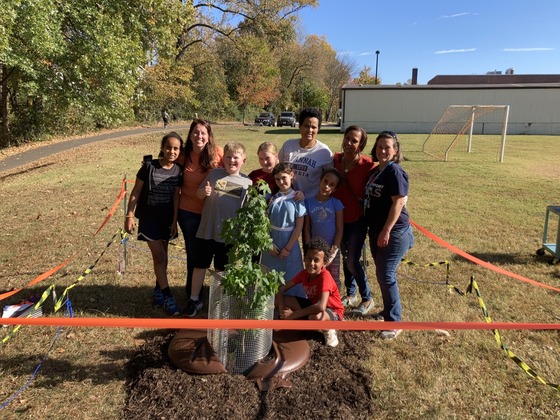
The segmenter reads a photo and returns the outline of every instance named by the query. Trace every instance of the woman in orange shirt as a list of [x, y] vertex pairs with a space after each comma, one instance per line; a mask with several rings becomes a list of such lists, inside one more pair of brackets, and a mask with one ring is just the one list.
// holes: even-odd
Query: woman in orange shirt
[[184, 237], [187, 259], [186, 295], [188, 300], [191, 294], [192, 276], [194, 269], [194, 256], [195, 238], [200, 222], [204, 200], [198, 199], [196, 192], [210, 170], [222, 166], [223, 150], [215, 142], [211, 126], [208, 122], [200, 119], [194, 119], [191, 124], [183, 152], [177, 160], [183, 167], [183, 182], [180, 192], [178, 222]]

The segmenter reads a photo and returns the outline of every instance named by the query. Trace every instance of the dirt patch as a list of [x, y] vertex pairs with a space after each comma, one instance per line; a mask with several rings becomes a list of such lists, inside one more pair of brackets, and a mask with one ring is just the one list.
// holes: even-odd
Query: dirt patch
[[372, 373], [364, 368], [364, 361], [370, 360], [373, 333], [358, 331], [339, 331], [339, 346], [331, 349], [323, 344], [322, 334], [309, 341], [311, 352], [310, 360], [303, 368], [291, 374], [293, 387], [260, 393], [255, 383], [240, 375], [225, 374], [200, 376], [192, 375], [177, 369], [171, 364], [167, 356], [167, 350], [174, 333], [152, 338], [139, 348], [127, 365], [127, 398], [122, 418], [133, 419], [180, 419], [189, 418], [212, 419], [240, 418], [247, 419], [282, 419], [305, 418], [361, 419], [372, 417]]

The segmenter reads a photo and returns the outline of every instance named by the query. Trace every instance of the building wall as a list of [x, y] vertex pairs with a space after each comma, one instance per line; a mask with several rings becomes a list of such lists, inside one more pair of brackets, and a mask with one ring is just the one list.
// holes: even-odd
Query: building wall
[[[508, 134], [529, 134], [560, 135], [560, 84], [531, 86], [502, 85], [484, 86], [426, 86], [345, 86], [342, 90], [343, 112], [341, 130], [353, 124], [361, 126], [369, 132], [373, 133], [388, 129], [403, 133], [430, 133], [437, 122], [449, 105], [510, 105], [508, 128]], [[496, 112], [480, 118], [474, 128], [475, 133], [495, 134], [501, 131], [503, 112]]]

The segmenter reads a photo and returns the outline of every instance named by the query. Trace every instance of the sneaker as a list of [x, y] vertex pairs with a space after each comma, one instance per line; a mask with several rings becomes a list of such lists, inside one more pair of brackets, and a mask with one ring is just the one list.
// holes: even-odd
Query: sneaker
[[373, 300], [368, 300], [370, 301], [362, 301], [357, 308], [355, 308], [352, 312], [355, 314], [362, 315], [362, 316], [366, 315], [374, 308], [374, 304]]
[[159, 289], [154, 289], [153, 294], [153, 306], [156, 307], [163, 307], [165, 302], [165, 296], [164, 296], [162, 291], [158, 288]]
[[185, 310], [185, 314], [189, 317], [194, 317], [197, 313], [203, 306], [203, 302], [200, 300], [194, 300], [190, 299]]
[[402, 329], [395, 329], [397, 330], [392, 330], [382, 331], [380, 336], [381, 336], [382, 339], [387, 340], [392, 340], [396, 338], [402, 331]]
[[325, 331], [325, 338], [326, 344], [327, 346], [332, 348], [336, 347], [339, 343], [337, 335], [336, 330], [332, 329]]
[[355, 296], [344, 296], [341, 301], [342, 301], [342, 305], [345, 307], [356, 306], [356, 305], [358, 302], [358, 297], [354, 295]]
[[171, 316], [175, 316], [180, 314], [180, 312], [176, 304], [176, 302], [173, 296], [169, 295], [170, 296], [166, 296], [164, 302], [163, 307], [167, 314]]

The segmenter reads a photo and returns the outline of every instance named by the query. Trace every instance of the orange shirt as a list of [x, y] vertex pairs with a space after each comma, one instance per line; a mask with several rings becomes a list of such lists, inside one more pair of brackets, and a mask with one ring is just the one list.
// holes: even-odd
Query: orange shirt
[[[178, 163], [183, 164], [183, 183], [180, 191], [179, 206], [181, 210], [189, 211], [194, 213], [201, 214], [204, 202], [204, 200], [199, 199], [196, 194], [197, 191], [200, 185], [204, 180], [209, 171], [201, 171], [199, 163], [199, 154], [197, 154], [193, 151], [190, 152], [190, 160], [187, 164], [185, 155], [182, 153], [178, 159]], [[217, 167], [222, 167], [223, 149], [217, 146], [216, 151], [216, 163]]]

